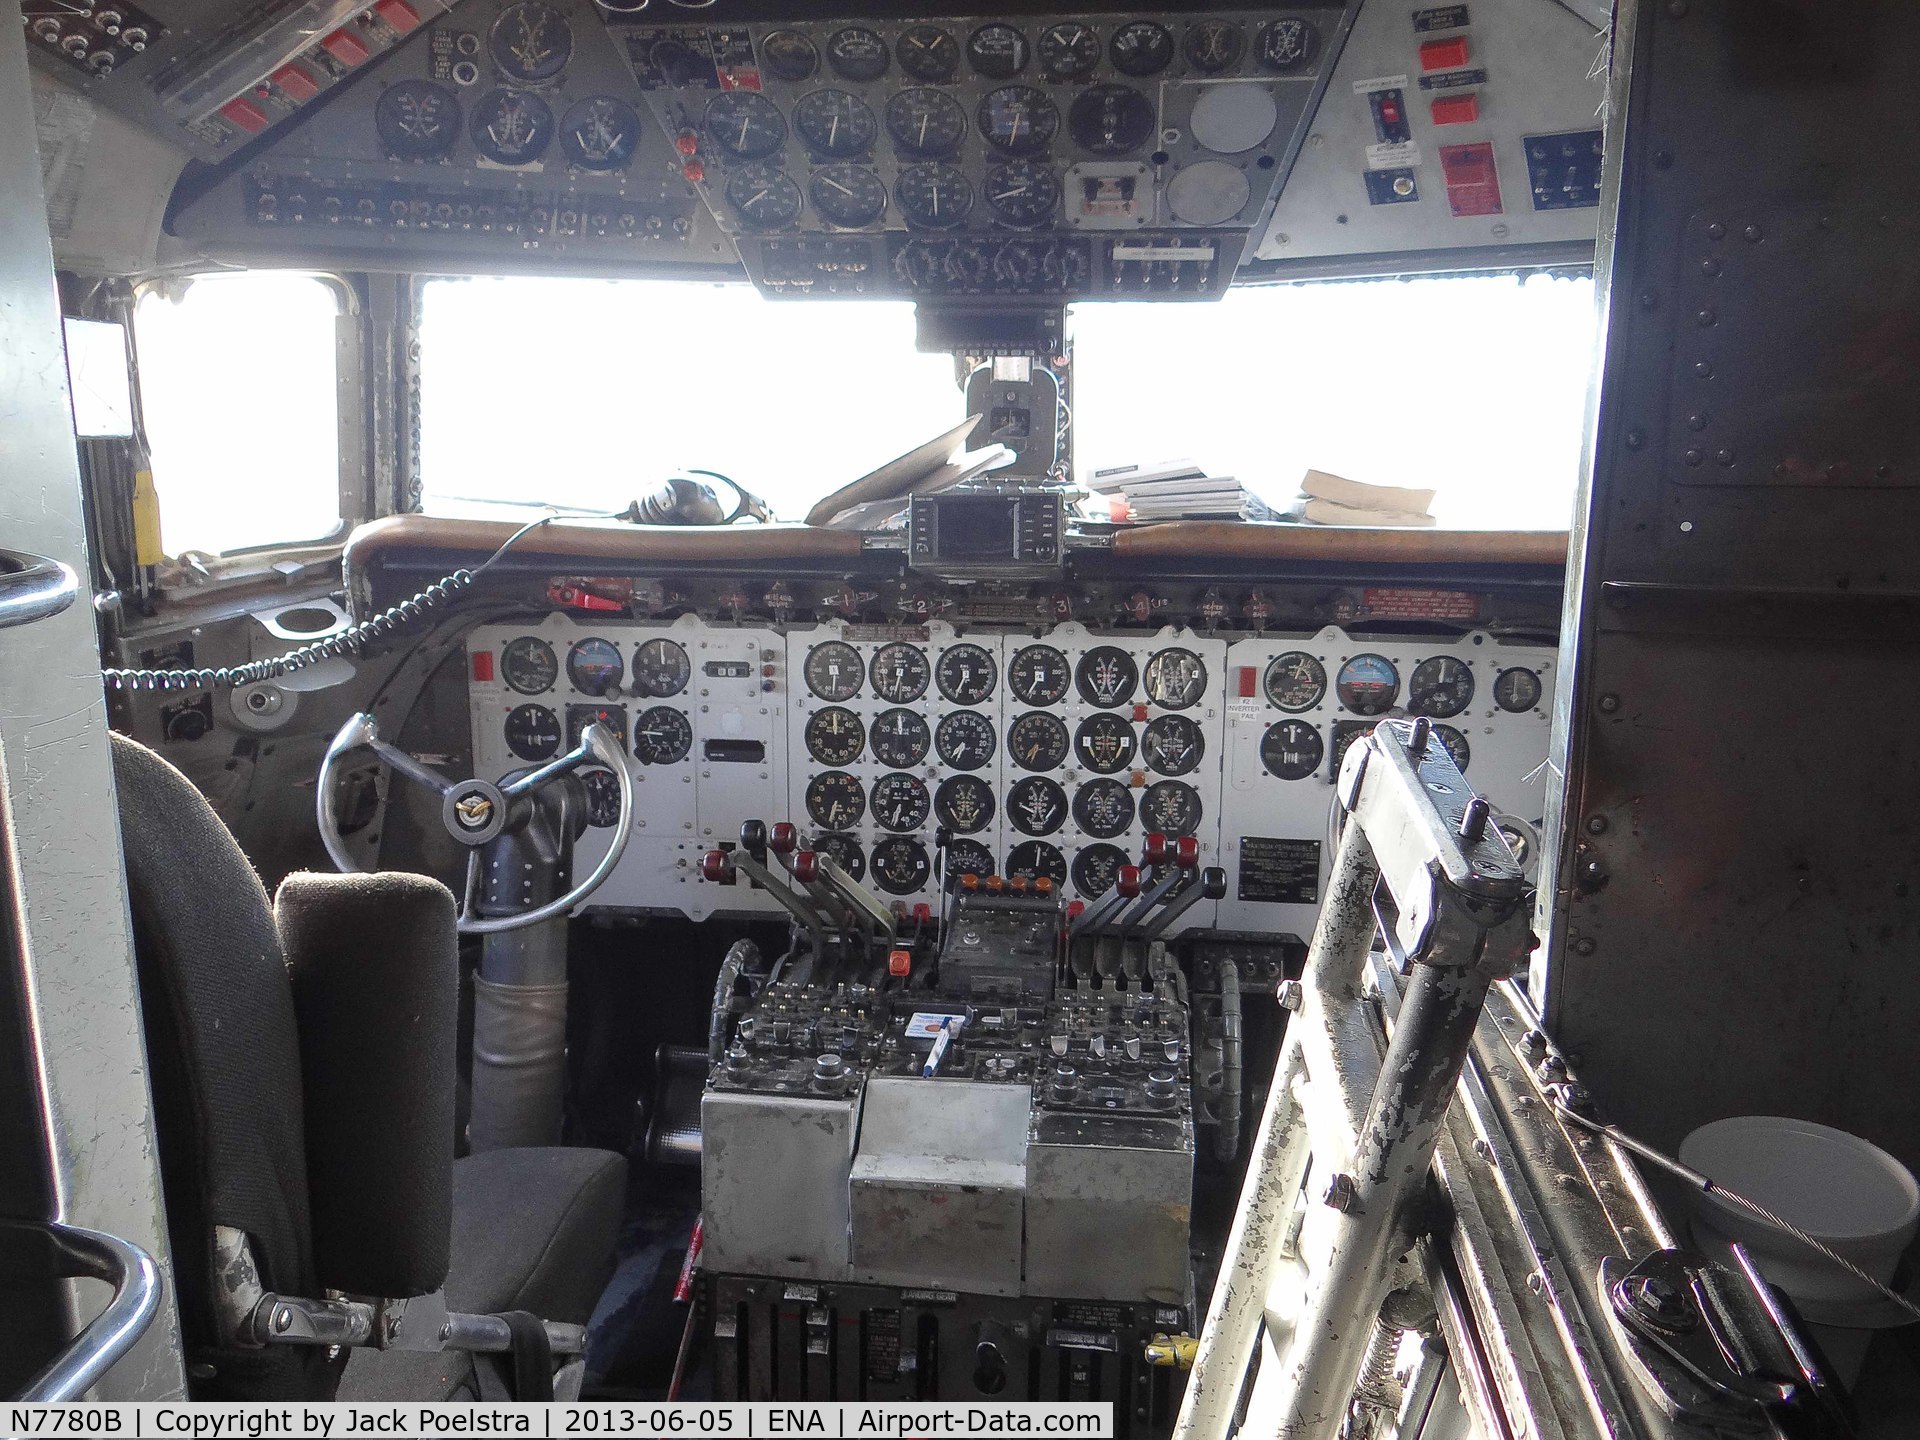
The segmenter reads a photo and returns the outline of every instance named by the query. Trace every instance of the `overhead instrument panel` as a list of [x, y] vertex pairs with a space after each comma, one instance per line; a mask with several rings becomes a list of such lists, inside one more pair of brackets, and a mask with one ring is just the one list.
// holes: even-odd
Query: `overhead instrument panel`
[[1061, 301], [1108, 296], [1207, 299], [1223, 292], [1285, 179], [1352, 19], [1339, 2], [1203, 15], [1156, 11], [1049, 18], [1023, 13], [962, 13], [893, 20], [799, 16], [758, 0], [720, 0], [694, 15], [645, 9], [607, 17], [657, 124], [761, 289], [777, 295], [856, 294], [949, 300], [1023, 295]]
[[1301, 154], [1254, 254], [1257, 260], [1307, 265], [1336, 256], [1561, 244], [1572, 258], [1584, 259], [1597, 231], [1606, 64], [1605, 7], [1529, 0], [1473, 0], [1471, 4], [1366, 6], [1358, 16]]
[[[695, 245], [722, 243], [694, 188], [680, 173], [675, 152], [635, 91], [631, 75], [594, 9], [564, 0], [464, 0], [456, 10], [424, 12], [405, 45], [355, 64], [351, 93], [295, 116], [177, 213], [174, 232], [210, 245], [244, 234], [249, 254], [330, 249], [384, 253], [411, 267], [468, 256], [577, 256], [616, 262], [683, 258]], [[288, 72], [265, 83], [256, 102], [271, 106]]]

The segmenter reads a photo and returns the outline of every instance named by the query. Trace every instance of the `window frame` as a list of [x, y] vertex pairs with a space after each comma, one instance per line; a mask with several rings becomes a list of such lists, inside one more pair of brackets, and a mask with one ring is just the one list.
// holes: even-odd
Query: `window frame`
[[[138, 353], [137, 310], [143, 298], [202, 278], [238, 274], [267, 273], [302, 276], [320, 282], [335, 297], [334, 358], [338, 520], [332, 529], [318, 536], [277, 539], [212, 555], [191, 551], [197, 558], [183, 563], [174, 554], [155, 580], [158, 591], [203, 590], [210, 584], [237, 584], [255, 581], [276, 568], [291, 580], [312, 565], [337, 561], [352, 530], [376, 515], [373, 501], [372, 388], [368, 384], [367, 356], [374, 348], [369, 330], [369, 307], [363, 289], [366, 277], [299, 267], [208, 268], [140, 277], [130, 288], [125, 310], [136, 436], [141, 451], [150, 454]], [[300, 569], [289, 574], [285, 566], [296, 561]]]

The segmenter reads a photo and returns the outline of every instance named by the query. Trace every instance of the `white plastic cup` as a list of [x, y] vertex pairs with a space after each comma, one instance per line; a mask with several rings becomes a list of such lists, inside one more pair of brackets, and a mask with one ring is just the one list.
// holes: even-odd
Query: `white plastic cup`
[[[1679, 1148], [1679, 1159], [1711, 1180], [1790, 1221], [1885, 1285], [1891, 1280], [1900, 1257], [1920, 1227], [1920, 1184], [1900, 1161], [1864, 1139], [1830, 1127], [1791, 1117], [1741, 1116], [1716, 1121], [1689, 1134]], [[1809, 1324], [1874, 1328], [1906, 1318], [1883, 1296], [1787, 1234], [1743, 1210], [1702, 1191], [1690, 1193], [1696, 1242], [1709, 1251], [1723, 1250], [1730, 1241], [1743, 1244], [1767, 1278], [1791, 1296]]]

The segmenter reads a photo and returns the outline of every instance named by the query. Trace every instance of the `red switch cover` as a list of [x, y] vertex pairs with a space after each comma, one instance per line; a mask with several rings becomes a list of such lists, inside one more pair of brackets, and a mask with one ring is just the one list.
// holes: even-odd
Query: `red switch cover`
[[373, 8], [375, 14], [398, 34], [404, 35], [417, 28], [421, 22], [419, 14], [407, 0], [378, 0]]
[[1419, 48], [1420, 65], [1424, 72], [1458, 68], [1467, 64], [1469, 57], [1469, 45], [1465, 35], [1424, 41]]
[[319, 93], [319, 85], [310, 72], [298, 64], [289, 64], [272, 73], [269, 80], [296, 103], [303, 103]]
[[370, 55], [369, 47], [359, 36], [350, 31], [343, 29], [331, 33], [321, 41], [321, 46], [337, 60], [350, 67], [364, 62]]
[[1493, 147], [1488, 141], [1479, 143], [1438, 147], [1451, 212], [1454, 217], [1470, 217], [1503, 213]]
[[1432, 122], [1437, 126], [1477, 122], [1479, 117], [1478, 98], [1476, 94], [1437, 97], [1431, 101]]
[[220, 107], [219, 114], [249, 134], [257, 134], [267, 128], [270, 122], [269, 117], [265, 111], [245, 98], [237, 98]]

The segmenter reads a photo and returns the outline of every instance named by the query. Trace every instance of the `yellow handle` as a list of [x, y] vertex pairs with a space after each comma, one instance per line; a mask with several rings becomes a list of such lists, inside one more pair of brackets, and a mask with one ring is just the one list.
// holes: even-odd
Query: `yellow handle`
[[157, 566], [166, 559], [162, 539], [160, 505], [151, 470], [142, 469], [135, 472], [132, 502], [135, 554], [136, 563], [142, 567]]

